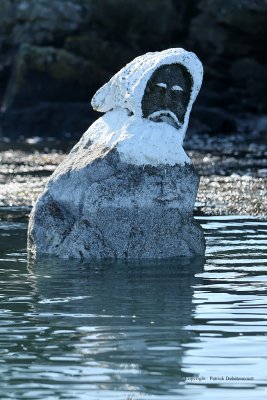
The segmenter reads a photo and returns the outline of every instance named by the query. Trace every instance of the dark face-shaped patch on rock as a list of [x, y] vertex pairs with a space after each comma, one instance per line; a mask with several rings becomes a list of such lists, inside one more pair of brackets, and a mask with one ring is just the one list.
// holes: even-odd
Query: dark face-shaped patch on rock
[[143, 117], [151, 120], [155, 122], [165, 122], [177, 128], [179, 128], [184, 122], [184, 118], [188, 105], [192, 88], [192, 77], [186, 68], [179, 64], [170, 64], [158, 68], [152, 75], [147, 84], [142, 101], [142, 107]]

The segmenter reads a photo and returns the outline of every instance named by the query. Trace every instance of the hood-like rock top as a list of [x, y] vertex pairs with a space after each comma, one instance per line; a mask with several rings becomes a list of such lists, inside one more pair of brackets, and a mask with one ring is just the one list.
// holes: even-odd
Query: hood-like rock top
[[91, 104], [96, 111], [105, 112], [119, 108], [126, 109], [137, 118], [142, 118], [142, 100], [147, 83], [156, 69], [164, 65], [177, 64], [184, 66], [189, 72], [192, 78], [192, 85], [190, 99], [184, 120], [183, 129], [183, 138], [187, 127], [190, 113], [194, 102], [197, 96], [201, 86], [203, 77], [203, 69], [202, 64], [196, 55], [181, 48], [173, 48], [158, 52], [150, 52], [136, 58], [125, 66], [117, 73], [104, 85], [93, 96]]

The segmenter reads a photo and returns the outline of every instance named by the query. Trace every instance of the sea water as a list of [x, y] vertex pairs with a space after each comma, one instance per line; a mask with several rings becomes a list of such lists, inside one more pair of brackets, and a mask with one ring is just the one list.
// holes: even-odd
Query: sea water
[[28, 261], [26, 251], [27, 209], [15, 208], [1, 208], [0, 219], [0, 399], [130, 399], [231, 399], [238, 395], [244, 399], [265, 399], [267, 395], [267, 222], [245, 216], [197, 218], [204, 228], [207, 242], [206, 258], [180, 258], [164, 261], [140, 261], [124, 263], [116, 262], [93, 263], [44, 257], [36, 262]]

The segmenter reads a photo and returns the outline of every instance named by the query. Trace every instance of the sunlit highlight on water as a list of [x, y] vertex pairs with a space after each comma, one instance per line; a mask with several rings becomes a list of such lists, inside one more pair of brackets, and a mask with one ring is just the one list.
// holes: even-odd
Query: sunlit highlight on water
[[237, 394], [244, 399], [265, 399], [267, 391], [267, 223], [253, 218], [243, 217], [213, 217], [199, 219], [205, 230], [207, 242], [206, 260], [196, 259], [180, 259], [157, 262], [102, 263], [102, 264], [44, 258], [34, 265], [28, 264], [25, 247], [26, 237], [26, 222], [0, 220], [0, 370], [1, 392], [5, 399], [164, 399], [181, 397], [185, 399], [219, 399], [232, 398]]

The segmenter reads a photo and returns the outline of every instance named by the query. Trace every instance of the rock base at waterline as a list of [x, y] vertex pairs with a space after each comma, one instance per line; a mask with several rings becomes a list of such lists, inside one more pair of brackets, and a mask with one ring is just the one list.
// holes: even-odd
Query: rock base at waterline
[[205, 245], [203, 231], [193, 217], [193, 209], [199, 182], [199, 178], [191, 164], [182, 165], [138, 166], [121, 162], [117, 150], [113, 149], [91, 162], [87, 158], [75, 166], [75, 155], [61, 164], [48, 183], [46, 189], [37, 202], [31, 213], [28, 234], [28, 248], [31, 255], [52, 254], [66, 258], [113, 259], [169, 258], [167, 257], [204, 255]]

